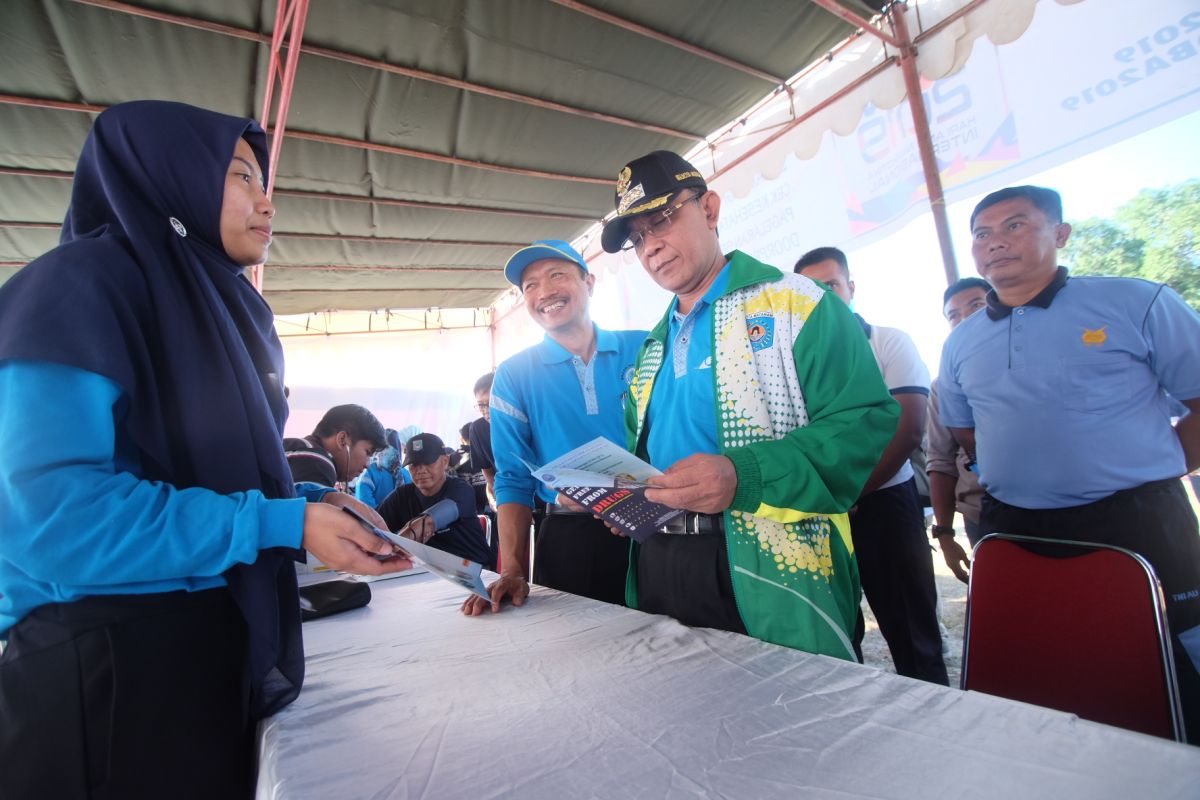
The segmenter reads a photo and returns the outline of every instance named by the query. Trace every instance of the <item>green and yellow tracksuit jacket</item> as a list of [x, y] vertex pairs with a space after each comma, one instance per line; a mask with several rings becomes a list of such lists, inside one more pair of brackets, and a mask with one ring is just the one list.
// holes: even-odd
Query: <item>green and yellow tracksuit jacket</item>
[[[719, 451], [733, 462], [738, 478], [736, 494], [724, 517], [732, 583], [740, 615], [749, 634], [761, 640], [854, 661], [851, 639], [861, 596], [847, 513], [896, 430], [900, 414], [885, 385], [862, 329], [841, 299], [804, 277], [783, 273], [736, 250], [726, 258], [731, 262], [727, 290], [713, 305], [713, 371]], [[626, 428], [629, 449], [645, 458], [646, 415], [655, 379], [664, 360], [670, 318], [664, 316], [642, 345], [626, 403]], [[633, 544], [627, 584], [627, 605], [637, 609], [637, 544]]]

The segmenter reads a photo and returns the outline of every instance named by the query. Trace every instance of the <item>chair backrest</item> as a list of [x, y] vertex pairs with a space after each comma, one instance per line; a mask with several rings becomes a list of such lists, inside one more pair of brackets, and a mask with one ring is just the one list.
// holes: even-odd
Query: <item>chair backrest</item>
[[1161, 588], [1151, 566], [1137, 554], [1116, 547], [992, 533], [977, 545], [970, 576], [961, 687], [1074, 713], [1083, 718], [1183, 742], [1183, 726]]

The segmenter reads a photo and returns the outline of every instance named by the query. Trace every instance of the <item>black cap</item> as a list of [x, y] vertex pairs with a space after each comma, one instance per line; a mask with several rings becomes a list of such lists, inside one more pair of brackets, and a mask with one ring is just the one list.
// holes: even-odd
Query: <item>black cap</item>
[[676, 193], [686, 188], [699, 188], [702, 192], [707, 190], [706, 182], [701, 173], [690, 163], [674, 152], [658, 150], [630, 162], [618, 174], [614, 202], [618, 215], [606, 224], [602, 233], [601, 243], [605, 252], [616, 253], [628, 237], [628, 222], [635, 216], [664, 209]]
[[438, 458], [448, 453], [443, 442], [437, 435], [429, 433], [420, 433], [409, 439], [405, 446], [405, 457], [403, 463], [404, 467], [414, 464], [428, 465], [435, 463]]

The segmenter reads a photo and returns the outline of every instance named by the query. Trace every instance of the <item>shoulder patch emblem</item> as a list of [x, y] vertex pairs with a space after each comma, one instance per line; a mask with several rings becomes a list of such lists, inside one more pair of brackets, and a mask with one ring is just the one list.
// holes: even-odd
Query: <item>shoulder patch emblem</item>
[[1106, 325], [1096, 329], [1084, 329], [1081, 339], [1084, 344], [1090, 346], [1098, 346], [1103, 344], [1107, 341]]

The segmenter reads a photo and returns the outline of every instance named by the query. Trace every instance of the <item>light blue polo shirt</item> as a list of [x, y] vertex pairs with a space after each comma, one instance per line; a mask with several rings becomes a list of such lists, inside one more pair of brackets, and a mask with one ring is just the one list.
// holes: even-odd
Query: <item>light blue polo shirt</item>
[[1169, 420], [1179, 401], [1200, 397], [1200, 316], [1167, 286], [1137, 279], [1090, 277], [1069, 278], [1062, 269], [1055, 283], [1028, 304], [1011, 309], [990, 297], [987, 313], [974, 314], [952, 332], [944, 347], [938, 383], [941, 420], [946, 427], [975, 428], [980, 479], [989, 493], [1005, 503], [1029, 509], [1060, 508], [1093, 502], [1120, 490], [1185, 474], [1185, 455]]
[[678, 298], [672, 300], [662, 365], [654, 381], [646, 419], [647, 434], [646, 451], [652, 464], [664, 471], [681, 459], [697, 453], [719, 454], [714, 408], [716, 404], [713, 358], [713, 303], [725, 292], [729, 277], [728, 261], [706, 292], [686, 315], [678, 313]]
[[491, 436], [496, 469], [494, 488], [497, 504], [519, 503], [532, 507], [535, 490], [546, 502], [553, 502], [556, 494], [535, 480], [521, 458], [538, 467], [599, 436], [625, 447], [624, 402], [638, 352], [646, 336], [646, 331], [607, 331], [596, 327], [597, 350], [589, 363], [572, 354], [547, 335], [542, 342], [511, 357], [498, 367], [491, 391]]

